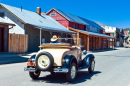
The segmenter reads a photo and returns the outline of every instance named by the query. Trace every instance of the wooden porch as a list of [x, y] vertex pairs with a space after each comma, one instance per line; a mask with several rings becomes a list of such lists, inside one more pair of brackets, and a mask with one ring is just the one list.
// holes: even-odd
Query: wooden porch
[[[77, 32], [77, 38], [81, 38], [82, 42], [82, 45], [84, 45], [84, 48], [82, 48], [89, 51], [90, 50], [101, 50], [111, 48], [115, 48], [115, 44], [116, 40], [115, 38], [102, 36], [98, 35], [94, 35], [83, 32], [77, 29], [72, 28], [68, 27], [68, 29], [72, 31]], [[78, 39], [77, 42], [78, 44]]]

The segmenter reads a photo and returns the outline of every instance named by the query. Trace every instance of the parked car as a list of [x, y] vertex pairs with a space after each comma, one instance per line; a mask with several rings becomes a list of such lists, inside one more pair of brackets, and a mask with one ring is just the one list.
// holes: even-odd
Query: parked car
[[[66, 78], [68, 82], [70, 82], [74, 81], [76, 77], [77, 71], [84, 69], [88, 69], [88, 72], [91, 73], [94, 71], [95, 63], [95, 56], [92, 54], [88, 54], [87, 56], [87, 51], [85, 50], [82, 51], [81, 49], [83, 46], [81, 44], [81, 39], [76, 39], [68, 38], [70, 39], [62, 38], [64, 39], [59, 39], [60, 41], [60, 43], [54, 44], [48, 43], [44, 43], [40, 46], [38, 47], [43, 48], [39, 51], [38, 51], [36, 55], [31, 56], [27, 63], [27, 67], [24, 68], [25, 71], [29, 71], [29, 74], [32, 79], [37, 79], [42, 71], [48, 71], [52, 74], [56, 72], [66, 73]], [[66, 43], [67, 41], [71, 43]], [[73, 46], [72, 44], [73, 42]]]

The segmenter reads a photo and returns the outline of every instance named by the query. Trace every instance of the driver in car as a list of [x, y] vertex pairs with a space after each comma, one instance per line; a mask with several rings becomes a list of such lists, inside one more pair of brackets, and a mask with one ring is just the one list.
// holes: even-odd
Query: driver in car
[[51, 44], [55, 43], [59, 43], [58, 40], [57, 36], [55, 34], [51, 39]]

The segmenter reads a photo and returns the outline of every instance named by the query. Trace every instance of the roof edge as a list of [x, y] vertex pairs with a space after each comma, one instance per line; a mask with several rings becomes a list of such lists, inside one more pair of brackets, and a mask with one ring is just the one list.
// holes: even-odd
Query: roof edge
[[55, 10], [57, 12], [65, 18], [71, 22], [77, 23], [85, 25], [87, 25], [79, 22], [76, 22], [72, 21], [66, 17], [55, 8], [53, 8], [49, 10], [46, 14], [48, 14], [51, 10]]
[[69, 19], [64, 16], [63, 15], [63, 14], [59, 12], [56, 8], [53, 8], [49, 10], [46, 14], [53, 10], [54, 10], [60, 14], [68, 20], [71, 21]]
[[0, 24], [6, 25], [17, 26], [15, 24], [9, 23], [0, 22]]
[[9, 12], [15, 17], [25, 24], [27, 24], [22, 20], [9, 10], [5, 7], [1, 4], [3, 3], [0, 3], [1, 8], [2, 7]]
[[[33, 26], [37, 28], [42, 28], [50, 30], [49, 28], [51, 28], [55, 29], [57, 28], [51, 27], [45, 27], [47, 26], [43, 27], [45, 26], [40, 26], [27, 23], [27, 25], [29, 25]], [[71, 33], [77, 34], [75, 32], [71, 31], [68, 29], [68, 31], [66, 30], [67, 31], [63, 30], [51, 30], [54, 31], [58, 31]]]

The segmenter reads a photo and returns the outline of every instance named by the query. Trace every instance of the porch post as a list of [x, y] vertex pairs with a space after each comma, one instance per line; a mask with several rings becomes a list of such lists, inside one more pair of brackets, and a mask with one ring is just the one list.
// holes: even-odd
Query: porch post
[[110, 39], [109, 37], [109, 49], [110, 47], [110, 43], [111, 45]]
[[95, 37], [92, 37], [92, 50], [94, 50], [94, 49], [95, 45], [94, 47], [95, 43]]
[[116, 37], [114, 40], [114, 48], [115, 50], [116, 42]]
[[[74, 38], [72, 36], [72, 32], [71, 34], [71, 38]], [[71, 41], [71, 45], [72, 43], [72, 39], [70, 39]]]
[[106, 39], [106, 50], [107, 48], [107, 37]]
[[48, 31], [50, 32], [50, 37], [52, 37], [52, 31]]
[[113, 47], [113, 37], [112, 39], [112, 49]]
[[86, 45], [87, 40], [86, 39], [86, 35], [84, 35], [84, 48], [87, 49], [87, 45], [86, 47], [87, 43]]
[[89, 51], [89, 34], [87, 37], [87, 51]]
[[77, 32], [77, 45], [79, 45], [79, 32]]
[[98, 37], [98, 51], [100, 48], [100, 37]]
[[[41, 29], [43, 28], [40, 28], [40, 46], [41, 44]], [[41, 51], [41, 48], [40, 49]]]
[[[66, 39], [68, 35], [68, 34], [67, 32], [66, 35]], [[66, 42], [67, 44], [67, 39]]]
[[63, 38], [63, 33], [61, 33], [61, 38]]
[[[50, 35], [50, 40], [52, 38], [52, 31], [49, 31]], [[51, 42], [52, 41], [50, 41], [50, 42]]]
[[102, 50], [104, 50], [104, 38], [102, 38]]
[[95, 40], [95, 45], [94, 43], [95, 47], [94, 50], [96, 50], [96, 42], [97, 38], [95, 37], [94, 36]]
[[[63, 38], [63, 33], [61, 33], [61, 38]], [[61, 43], [63, 40], [64, 39], [61, 39]]]

